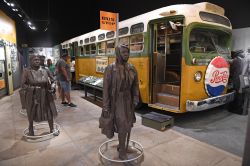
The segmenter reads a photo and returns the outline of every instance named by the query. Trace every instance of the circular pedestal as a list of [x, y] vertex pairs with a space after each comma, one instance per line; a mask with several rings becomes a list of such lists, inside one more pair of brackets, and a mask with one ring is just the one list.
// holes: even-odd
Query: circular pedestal
[[27, 114], [26, 109], [20, 109], [19, 113], [20, 111], [20, 115], [21, 113], [23, 116], [27, 116]]
[[59, 124], [55, 123], [54, 124], [54, 129], [53, 133], [48, 132], [50, 131], [50, 129], [48, 123], [39, 123], [34, 125], [33, 126], [34, 132], [34, 136], [32, 136], [28, 135], [29, 131], [29, 130], [27, 127], [23, 132], [23, 134], [27, 141], [32, 142], [38, 142], [50, 139], [54, 137], [54, 136], [58, 136], [60, 132], [60, 128]]
[[127, 157], [129, 157], [125, 160], [123, 160], [119, 159], [119, 152], [117, 151], [117, 147], [119, 143], [118, 140], [109, 140], [105, 142], [99, 147], [99, 154], [100, 160], [103, 165], [121, 165], [128, 164], [134, 166], [139, 166], [143, 161], [143, 149], [142, 145], [135, 141], [131, 140], [130, 139], [129, 144], [127, 152]]

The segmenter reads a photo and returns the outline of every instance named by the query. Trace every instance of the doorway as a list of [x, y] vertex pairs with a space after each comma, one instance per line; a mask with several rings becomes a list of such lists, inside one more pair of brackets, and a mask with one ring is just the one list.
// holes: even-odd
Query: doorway
[[[151, 43], [151, 52], [153, 57], [152, 60], [152, 94], [152, 104], [155, 104], [161, 107], [165, 107], [175, 109], [179, 109], [180, 88], [181, 82], [181, 70], [182, 48], [182, 41], [183, 27], [177, 27], [173, 28], [170, 23], [174, 23], [178, 21], [177, 20], [173, 21], [169, 20], [164, 20], [151, 25], [150, 35]], [[179, 19], [177, 24], [180, 24], [184, 21]]]

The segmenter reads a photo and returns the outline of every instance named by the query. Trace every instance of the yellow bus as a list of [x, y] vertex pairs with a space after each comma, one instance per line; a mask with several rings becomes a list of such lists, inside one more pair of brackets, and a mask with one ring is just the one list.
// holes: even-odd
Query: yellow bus
[[[226, 93], [229, 74], [229, 66], [227, 61], [230, 59], [230, 50], [232, 31], [232, 27], [230, 22], [224, 15], [224, 9], [216, 5], [205, 2], [194, 4], [183, 4], [164, 7], [132, 18], [119, 22], [119, 43], [128, 45], [130, 49], [130, 57], [129, 61], [135, 66], [138, 72], [141, 101], [155, 108], [176, 113], [180, 113], [205, 110], [225, 104], [233, 100], [234, 96], [234, 92]], [[83, 76], [90, 76], [103, 77], [105, 65], [112, 63], [115, 59], [114, 49], [115, 45], [115, 32], [102, 30], [99, 29], [68, 40], [61, 43], [62, 49], [68, 50], [71, 56], [75, 57], [75, 62], [76, 82]]]

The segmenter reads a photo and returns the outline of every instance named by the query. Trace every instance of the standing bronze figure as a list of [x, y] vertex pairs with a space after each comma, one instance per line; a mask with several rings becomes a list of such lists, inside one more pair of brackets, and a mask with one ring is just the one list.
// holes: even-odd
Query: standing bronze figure
[[[105, 134], [108, 138], [112, 138], [114, 136], [114, 132], [118, 133], [119, 144], [118, 148], [119, 154], [119, 159], [127, 159], [127, 151], [131, 129], [136, 120], [134, 110], [139, 101], [139, 88], [137, 72], [135, 68], [132, 64], [128, 63], [129, 55], [129, 48], [124, 45], [116, 47], [115, 51], [116, 55], [116, 62], [108, 66], [105, 70], [104, 76], [103, 97], [103, 109], [102, 114], [100, 120], [100, 128], [102, 129], [102, 133]], [[127, 139], [127, 145], [125, 144]]]
[[29, 135], [34, 137], [33, 121], [38, 122], [44, 121], [48, 121], [49, 126], [50, 128], [50, 132], [52, 133], [54, 129], [53, 122], [53, 118], [57, 116], [56, 106], [55, 105], [54, 101], [53, 96], [51, 92], [50, 82], [48, 74], [46, 70], [42, 68], [40, 68], [40, 61], [39, 56], [33, 55], [30, 56], [30, 61], [31, 67], [25, 70], [24, 70], [22, 78], [22, 89], [25, 93], [24, 94], [25, 102], [25, 107], [27, 111], [27, 114], [29, 122]]

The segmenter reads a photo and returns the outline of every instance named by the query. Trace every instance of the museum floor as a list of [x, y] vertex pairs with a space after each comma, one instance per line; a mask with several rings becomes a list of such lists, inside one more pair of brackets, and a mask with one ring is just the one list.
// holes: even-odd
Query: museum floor
[[[57, 106], [59, 109], [59, 114], [55, 121], [61, 126], [60, 135], [51, 139], [42, 142], [34, 143], [26, 142], [22, 134], [28, 123], [26, 117], [19, 113], [21, 107], [17, 90], [14, 95], [5, 97], [0, 100], [0, 166], [79, 166], [101, 166], [98, 156], [98, 148], [103, 142], [107, 140], [100, 132], [98, 125], [98, 119], [101, 112], [101, 108], [81, 98], [82, 92], [76, 90], [72, 92], [72, 99], [79, 106], [75, 108], [62, 107], [57, 100]], [[161, 132], [141, 125], [141, 117], [137, 115], [137, 121], [132, 131], [131, 139], [135, 140], [141, 143], [144, 148], [144, 160], [141, 166], [228, 166], [241, 166], [241, 158], [235, 155], [182, 134], [171, 129]]]

